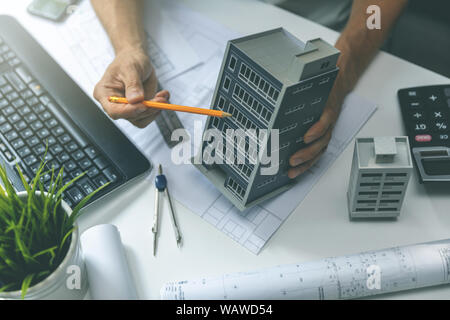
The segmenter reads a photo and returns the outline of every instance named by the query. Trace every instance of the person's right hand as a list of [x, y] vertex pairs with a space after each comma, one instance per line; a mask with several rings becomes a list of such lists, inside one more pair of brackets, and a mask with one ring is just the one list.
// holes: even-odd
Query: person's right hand
[[[144, 128], [154, 120], [159, 114], [158, 110], [147, 107], [140, 103], [143, 99], [167, 103], [170, 97], [169, 92], [165, 90], [157, 92], [158, 84], [154, 69], [147, 54], [141, 50], [133, 49], [118, 52], [114, 61], [110, 64], [102, 78], [96, 86], [94, 92], [95, 99], [99, 101], [107, 114], [113, 119], [126, 119], [139, 128]], [[108, 99], [111, 96], [126, 97], [131, 104], [110, 103]]]

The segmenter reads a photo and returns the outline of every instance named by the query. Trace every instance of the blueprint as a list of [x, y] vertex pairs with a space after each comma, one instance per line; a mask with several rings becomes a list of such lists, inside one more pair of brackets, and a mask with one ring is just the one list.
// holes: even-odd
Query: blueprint
[[424, 287], [450, 283], [450, 239], [447, 240], [387, 249], [325, 259], [319, 261], [290, 265], [280, 266], [258, 271], [227, 274], [216, 277], [166, 283], [161, 290], [161, 299], [228, 299], [232, 300], [247, 299], [321, 299], [351, 299]]
[[[114, 60], [114, 51], [106, 34], [89, 1], [82, 1], [74, 14], [70, 16], [67, 22], [58, 27], [59, 34], [79, 63], [84, 72], [89, 86], [93, 87], [100, 79], [107, 67]], [[165, 81], [175, 77], [200, 64], [200, 60], [192, 48], [178, 32], [155, 1], [146, 1], [144, 9], [144, 26], [147, 39], [149, 55], [156, 73], [160, 81]]]

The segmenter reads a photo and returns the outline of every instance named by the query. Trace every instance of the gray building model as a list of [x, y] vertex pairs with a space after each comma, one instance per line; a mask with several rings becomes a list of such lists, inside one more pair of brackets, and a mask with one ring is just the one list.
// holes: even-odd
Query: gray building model
[[[340, 52], [331, 45], [320, 39], [315, 39], [304, 43], [282, 28], [268, 31], [233, 40], [228, 43], [212, 102], [213, 108], [231, 113], [232, 117], [225, 118], [209, 117], [206, 124], [205, 129], [217, 128], [222, 134], [225, 142], [227, 129], [259, 130], [264, 129], [279, 129], [279, 169], [275, 175], [262, 175], [260, 170], [262, 165], [259, 158], [238, 145], [234, 150], [227, 150], [223, 153], [231, 152], [235, 157], [239, 151], [245, 159], [245, 163], [238, 162], [218, 164], [196, 164], [196, 166], [238, 209], [243, 210], [286, 190], [296, 181], [288, 178], [289, 157], [304, 146], [303, 137], [306, 132], [321, 116], [338, 71], [336, 64]], [[270, 143], [257, 146], [262, 150], [272, 150]], [[208, 142], [202, 145], [202, 153]]]
[[350, 219], [357, 218], [397, 218], [400, 213], [409, 180], [413, 168], [409, 144], [408, 137], [377, 137], [373, 138], [356, 138], [351, 173], [347, 196]]

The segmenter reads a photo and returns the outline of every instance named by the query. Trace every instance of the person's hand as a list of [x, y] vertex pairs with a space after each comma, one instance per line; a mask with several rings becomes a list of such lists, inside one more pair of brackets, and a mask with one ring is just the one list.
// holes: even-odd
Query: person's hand
[[330, 95], [325, 108], [319, 121], [314, 124], [306, 133], [304, 136], [304, 141], [307, 146], [293, 154], [289, 159], [289, 163], [291, 167], [288, 171], [289, 178], [293, 179], [306, 171], [314, 165], [325, 151], [331, 139], [333, 129], [340, 112], [343, 99], [342, 95], [335, 92], [337, 88], [335, 88]]
[[[145, 99], [167, 103], [170, 97], [169, 92], [165, 90], [157, 92], [158, 83], [155, 73], [148, 56], [143, 51], [130, 49], [118, 52], [115, 59], [107, 69], [104, 75], [95, 88], [94, 92], [94, 96], [101, 104], [106, 113], [113, 119], [127, 119], [136, 126], [140, 128], [144, 128], [154, 120], [159, 114], [158, 110], [147, 107], [140, 103]], [[108, 99], [111, 96], [126, 97], [131, 104], [110, 103]]]

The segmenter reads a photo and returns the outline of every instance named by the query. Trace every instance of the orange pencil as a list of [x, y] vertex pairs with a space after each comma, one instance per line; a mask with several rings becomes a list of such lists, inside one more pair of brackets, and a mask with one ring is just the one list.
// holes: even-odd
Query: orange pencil
[[[163, 110], [170, 110], [184, 112], [192, 113], [211, 116], [223, 118], [232, 116], [232, 114], [218, 110], [207, 109], [194, 107], [185, 106], [170, 104], [145, 100], [141, 102], [141, 103], [148, 107]], [[127, 104], [128, 102], [126, 98], [122, 97], [114, 97], [112, 96], [108, 98], [110, 102]]]

